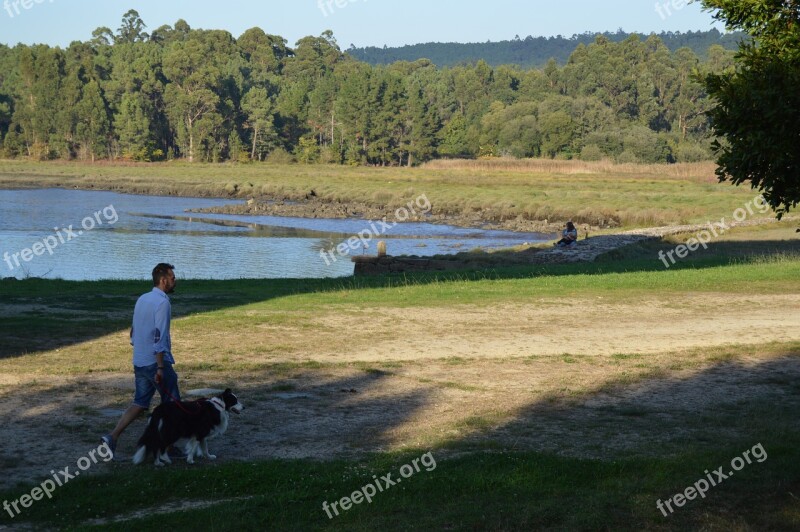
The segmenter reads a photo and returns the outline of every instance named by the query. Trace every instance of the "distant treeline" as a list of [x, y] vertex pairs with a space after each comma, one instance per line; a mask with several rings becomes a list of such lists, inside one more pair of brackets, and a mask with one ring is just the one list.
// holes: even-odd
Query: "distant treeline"
[[[482, 43], [428, 43], [394, 47], [370, 47], [356, 48], [353, 44], [346, 52], [355, 58], [373, 65], [386, 65], [399, 61], [414, 61], [425, 58], [440, 67], [450, 67], [477, 62], [482, 59], [491, 66], [514, 65], [524, 68], [543, 68], [551, 58], [563, 66], [579, 44], [590, 45], [599, 35], [611, 42], [622, 42], [634, 35], [645, 41], [649, 35], [619, 31], [615, 32], [587, 33], [565, 37], [528, 37], [521, 39], [518, 35], [514, 40]], [[684, 47], [692, 49], [701, 60], [706, 60], [709, 48], [715, 44], [729, 50], [736, 50], [740, 41], [748, 38], [746, 34], [739, 32], [722, 34], [716, 28], [708, 31], [664, 32], [657, 35], [672, 52]]]
[[253, 28], [236, 38], [226, 31], [191, 29], [184, 20], [149, 32], [136, 11], [129, 11], [117, 31], [99, 27], [88, 42], [74, 42], [66, 49], [41, 45], [0, 46], [0, 144], [6, 157], [94, 160], [100, 158], [147, 161], [183, 158], [193, 161], [262, 160], [382, 165], [412, 165], [435, 158], [495, 156], [576, 158], [650, 162], [694, 161], [709, 158], [709, 126], [705, 112], [711, 105], [692, 73], [719, 72], [733, 66], [733, 53], [716, 43], [704, 52], [704, 62], [690, 47], [671, 51], [658, 36], [631, 36], [617, 44], [601, 34], [588, 45], [578, 44], [562, 67], [552, 60], [539, 70], [503, 65], [492, 68], [484, 61], [439, 69], [426, 59], [374, 67], [342, 52], [330, 32], [302, 39], [291, 49], [284, 38]]

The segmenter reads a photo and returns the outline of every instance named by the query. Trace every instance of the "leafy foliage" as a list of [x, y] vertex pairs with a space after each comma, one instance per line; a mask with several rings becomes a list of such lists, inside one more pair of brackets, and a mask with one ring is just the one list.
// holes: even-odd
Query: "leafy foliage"
[[702, 3], [730, 28], [747, 31], [755, 40], [741, 44], [738, 54], [736, 70], [705, 76], [705, 87], [717, 105], [710, 112], [713, 129], [722, 139], [714, 143], [713, 147], [718, 157], [719, 168], [717, 173], [721, 181], [729, 180], [738, 185], [748, 182], [763, 193], [766, 200], [781, 216], [800, 203], [800, 94], [800, 0], [706, 0]]

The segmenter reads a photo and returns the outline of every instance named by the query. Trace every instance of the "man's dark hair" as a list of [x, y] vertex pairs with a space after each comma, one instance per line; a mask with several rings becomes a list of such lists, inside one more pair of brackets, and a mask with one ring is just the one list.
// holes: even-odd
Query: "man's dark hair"
[[176, 268], [172, 265], [167, 263], [159, 263], [154, 269], [152, 273], [153, 283], [154, 286], [159, 286], [161, 279], [167, 277], [170, 271], [172, 271]]

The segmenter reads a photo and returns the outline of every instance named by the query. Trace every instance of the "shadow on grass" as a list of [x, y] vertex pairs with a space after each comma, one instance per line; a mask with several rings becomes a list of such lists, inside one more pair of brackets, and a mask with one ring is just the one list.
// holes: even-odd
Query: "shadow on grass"
[[[574, 397], [556, 396], [532, 403], [517, 413], [511, 421], [447, 443], [444, 448], [476, 451], [482, 448], [501, 453], [536, 451], [550, 455], [594, 458], [609, 466], [601, 475], [580, 478], [568, 465], [569, 459], [546, 474], [561, 476], [565, 484], [539, 501], [515, 506], [514, 525], [537, 528], [635, 529], [665, 526], [671, 529], [747, 528], [762, 530], [791, 529], [799, 524], [800, 501], [792, 495], [800, 491], [800, 428], [795, 421], [800, 399], [800, 351], [792, 351], [779, 358], [756, 364], [724, 359], [687, 377], [656, 375], [631, 384], [625, 378], [600, 384], [594, 389]], [[656, 507], [656, 500], [667, 500], [721, 466], [729, 479], [710, 489], [708, 498], [693, 500], [664, 517]], [[760, 443], [768, 456], [759, 462], [750, 454], [743, 468], [730, 462]], [[557, 506], [567, 502], [586, 514], [577, 515]], [[472, 503], [485, 504], [485, 498], [473, 496]], [[454, 518], [458, 513], [456, 506], [450, 506]], [[492, 523], [480, 523], [492, 529]]]
[[[797, 529], [800, 503], [792, 494], [800, 492], [800, 433], [795, 419], [800, 400], [800, 352], [789, 351], [782, 357], [755, 364], [728, 358], [685, 376], [654, 376], [636, 382], [610, 381], [576, 397], [553, 397], [531, 403], [508, 422], [455, 438], [434, 449], [425, 448], [398, 454], [381, 454], [393, 431], [422, 412], [434, 399], [434, 389], [398, 395], [378, 393], [389, 376], [378, 371], [342, 378], [326, 378], [323, 371], [299, 373], [236, 389], [249, 408], [232, 422], [231, 434], [211, 444], [223, 460], [241, 455], [240, 437], [264, 453], [251, 453], [246, 462], [202, 463], [193, 468], [178, 464], [160, 471], [148, 466], [108, 465], [113, 474], [75, 482], [60, 490], [52, 501], [41, 502], [24, 519], [72, 529], [92, 519], [108, 518], [179, 501], [220, 501], [214, 507], [155, 515], [146, 510], [129, 522], [114, 524], [114, 530], [145, 530], [160, 526], [230, 530], [268, 529], [429, 530], [558, 530], [723, 529], [780, 530]], [[408, 478], [404, 483], [330, 520], [321, 508], [322, 501], [336, 501], [389, 472], [397, 479], [399, 467], [430, 450], [437, 459], [437, 468]], [[665, 518], [656, 507], [656, 500], [668, 500], [721, 466], [728, 479], [710, 488], [705, 498], [690, 501]], [[284, 460], [312, 456], [324, 448], [361, 452], [361, 460], [330, 461]], [[46, 425], [54, 412], [36, 412], [37, 392], [22, 392], [20, 400], [32, 407], [18, 416]], [[761, 443], [767, 459], [763, 460], [751, 453], [740, 471], [733, 471], [732, 460]], [[71, 389], [72, 398], [57, 409], [91, 402], [91, 397], [77, 397]], [[237, 496], [245, 499], [243, 505], [221, 503]], [[71, 463], [52, 463], [52, 455], [42, 470]], [[86, 450], [77, 445], [71, 451], [76, 457]], [[276, 402], [292, 400], [287, 408], [277, 408]], [[312, 384], [295, 388], [297, 378]], [[137, 431], [125, 436], [134, 440]]]
[[[173, 318], [261, 302], [290, 295], [453, 282], [532, 278], [544, 276], [594, 275], [634, 272], [662, 272], [667, 271], [657, 252], [673, 250], [675, 246], [662, 242], [646, 242], [606, 254], [593, 263], [542, 265], [525, 265], [523, 255], [530, 256], [530, 251], [493, 253], [487, 263], [483, 254], [478, 262], [467, 262], [463, 271], [433, 272], [339, 279], [201, 281], [179, 280], [178, 290], [173, 296]], [[9, 280], [0, 281], [0, 359], [55, 349], [87, 341], [129, 329], [134, 305], [138, 296], [152, 288], [147, 283], [138, 281], [110, 281], [82, 282], [31, 279], [23, 281]], [[752, 241], [711, 243], [708, 250], [701, 250], [670, 267], [668, 271], [711, 268], [737, 263], [745, 263], [773, 256], [800, 256], [800, 240], [792, 241]]]
[[[269, 371], [248, 374], [249, 385], [236, 382], [207, 382], [208, 386], [220, 388], [231, 387], [245, 407], [243, 414], [231, 416], [231, 437], [223, 437], [210, 444], [211, 452], [229, 460], [240, 456], [249, 459], [296, 458], [312, 457], [330, 459], [379, 451], [393, 443], [392, 431], [408, 421], [430, 404], [432, 389], [388, 394], [382, 392], [388, 374], [380, 371], [356, 371], [347, 375], [327, 376], [322, 372], [295, 370], [279, 376]], [[125, 381], [94, 376], [68, 385], [50, 386], [34, 386], [17, 390], [0, 408], [4, 422], [0, 429], [0, 441], [6, 442], [0, 451], [0, 463], [4, 464], [4, 476], [0, 485], [14, 485], [14, 480], [28, 482], [53, 468], [55, 463], [71, 464], [99, 444], [99, 437], [113, 427], [133, 396]], [[107, 465], [140, 470], [129, 464], [145, 425], [144, 415], [130, 426], [118, 442], [117, 455], [120, 462]], [[190, 400], [188, 381], [184, 379], [181, 385], [184, 398]], [[42, 452], [28, 452], [35, 447]], [[159, 404], [157, 396], [151, 405]], [[108, 468], [102, 462], [97, 468]]]

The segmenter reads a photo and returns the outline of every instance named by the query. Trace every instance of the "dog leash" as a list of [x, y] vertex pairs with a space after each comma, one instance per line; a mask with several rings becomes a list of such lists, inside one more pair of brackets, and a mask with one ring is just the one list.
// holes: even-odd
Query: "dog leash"
[[202, 408], [199, 402], [206, 401], [206, 399], [202, 399], [197, 402], [198, 407], [196, 411], [192, 412], [187, 409], [183, 406], [182, 401], [179, 400], [169, 392], [169, 390], [165, 387], [160, 386], [154, 379], [149, 379], [162, 394], [165, 394], [171, 398], [174, 403], [185, 413], [189, 415], [195, 415], [199, 414]]

